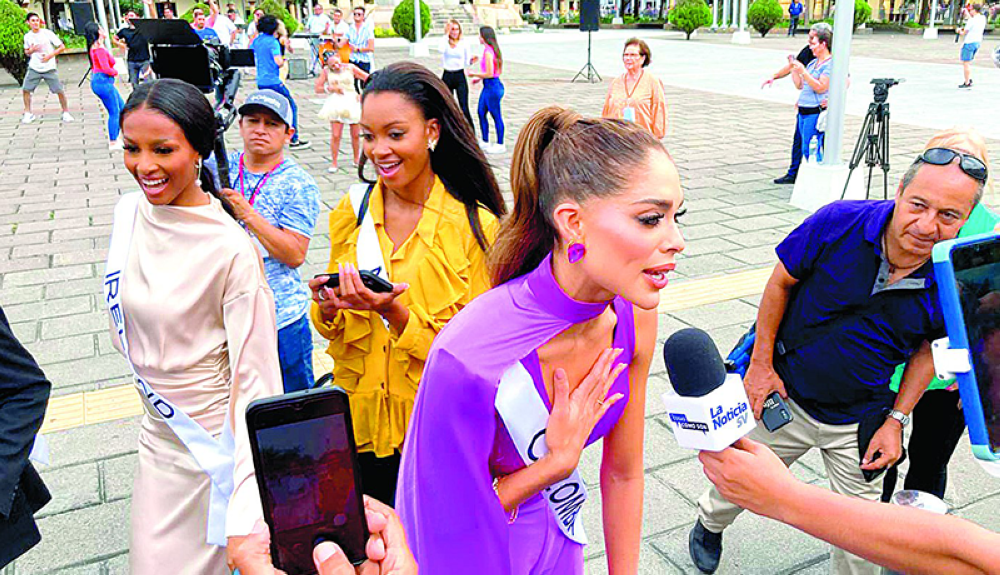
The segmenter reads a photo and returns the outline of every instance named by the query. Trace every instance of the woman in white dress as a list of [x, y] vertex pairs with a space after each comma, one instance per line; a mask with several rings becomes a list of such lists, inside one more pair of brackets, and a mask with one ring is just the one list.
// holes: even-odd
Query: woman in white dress
[[327, 171], [334, 174], [343, 172], [338, 166], [339, 149], [344, 125], [349, 124], [353, 156], [353, 165], [357, 167], [360, 155], [359, 126], [361, 111], [360, 97], [354, 90], [354, 80], [358, 79], [364, 82], [370, 75], [353, 64], [342, 62], [336, 51], [331, 50], [324, 53], [325, 64], [315, 84], [316, 92], [320, 94], [329, 94], [318, 115], [320, 118], [330, 122], [331, 130], [331, 164]]

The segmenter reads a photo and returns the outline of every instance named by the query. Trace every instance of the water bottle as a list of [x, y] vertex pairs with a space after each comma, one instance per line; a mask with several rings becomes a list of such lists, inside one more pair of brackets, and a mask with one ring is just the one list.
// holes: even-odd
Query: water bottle
[[818, 153], [818, 136], [814, 136], [810, 139], [809, 148], [809, 161], [815, 164], [819, 164]]

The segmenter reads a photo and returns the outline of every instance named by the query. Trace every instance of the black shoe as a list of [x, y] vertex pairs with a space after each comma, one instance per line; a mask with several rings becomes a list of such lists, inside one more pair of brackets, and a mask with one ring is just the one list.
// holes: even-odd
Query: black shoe
[[715, 572], [719, 566], [722, 550], [722, 533], [714, 533], [706, 530], [699, 518], [689, 535], [689, 553], [694, 564], [702, 573], [711, 574]]
[[774, 180], [773, 179], [774, 184], [794, 184], [796, 180], [796, 176], [787, 174], [783, 176]]
[[312, 145], [308, 141], [300, 140], [289, 143], [289, 148], [294, 150], [297, 149], [307, 149]]
[[966, 89], [971, 88], [972, 84], [971, 79], [969, 82], [965, 83], [959, 85], [958, 88], [962, 89]]

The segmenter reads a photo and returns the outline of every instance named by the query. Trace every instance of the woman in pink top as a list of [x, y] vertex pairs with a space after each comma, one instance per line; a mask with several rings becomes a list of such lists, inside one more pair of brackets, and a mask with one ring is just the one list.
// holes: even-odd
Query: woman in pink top
[[[500, 154], [505, 152], [504, 137], [505, 126], [502, 118], [501, 101], [504, 95], [504, 86], [500, 79], [503, 66], [503, 59], [494, 29], [488, 26], [482, 26], [480, 30], [480, 42], [485, 47], [481, 60], [480, 71], [468, 71], [467, 75], [472, 78], [474, 84], [482, 79], [483, 89], [479, 99], [478, 112], [482, 136], [480, 144], [487, 153]], [[494, 146], [489, 144], [489, 127], [487, 115], [492, 116], [497, 134], [497, 142]]]
[[100, 99], [108, 112], [109, 150], [122, 150], [122, 143], [120, 137], [120, 113], [125, 104], [123, 99], [115, 87], [115, 79], [118, 73], [115, 67], [115, 58], [105, 47], [106, 33], [96, 22], [86, 24], [85, 31], [92, 71], [91, 76], [91, 89]]

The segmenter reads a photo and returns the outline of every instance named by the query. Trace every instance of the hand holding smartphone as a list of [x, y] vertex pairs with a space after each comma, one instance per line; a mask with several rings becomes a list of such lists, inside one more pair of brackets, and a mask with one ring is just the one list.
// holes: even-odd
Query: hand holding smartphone
[[290, 575], [309, 575], [316, 572], [313, 560], [313, 547], [325, 540], [339, 545], [350, 562], [357, 565], [366, 559], [365, 548], [369, 533], [362, 496], [362, 488], [347, 394], [337, 388], [324, 388], [298, 392], [255, 401], [248, 407], [246, 417], [264, 515], [271, 534], [271, 555], [275, 565]]
[[[364, 270], [359, 270], [359, 274], [361, 278], [363, 285], [375, 293], [392, 293], [393, 285], [370, 271]], [[339, 273], [333, 273], [331, 274], [318, 274], [313, 279], [321, 277], [328, 276], [329, 278], [324, 285], [332, 289], [339, 287], [340, 283]]]

